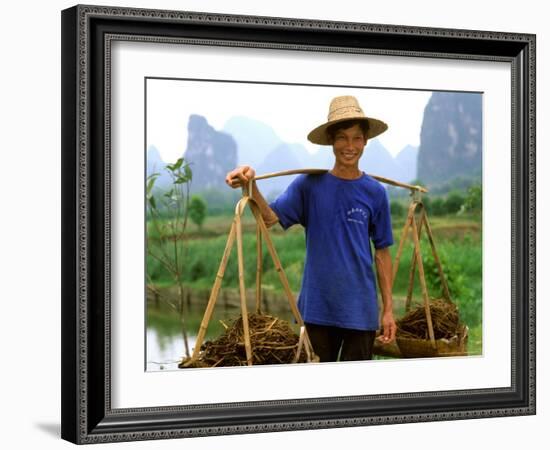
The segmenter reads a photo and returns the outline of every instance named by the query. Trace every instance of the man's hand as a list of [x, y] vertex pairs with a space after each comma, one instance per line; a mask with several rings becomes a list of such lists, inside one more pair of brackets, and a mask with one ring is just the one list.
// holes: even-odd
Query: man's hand
[[381, 294], [383, 306], [382, 325], [383, 332], [377, 340], [383, 344], [389, 344], [394, 341], [397, 329], [393, 314], [392, 281], [392, 264], [390, 252], [388, 247], [375, 250], [375, 260], [379, 287]]
[[[255, 170], [251, 167], [246, 165], [238, 167], [227, 174], [225, 181], [227, 185], [233, 188], [237, 188], [247, 184], [252, 179], [255, 177]], [[254, 181], [254, 187], [251, 194], [252, 199], [258, 207], [265, 223], [268, 228], [278, 222], [279, 220], [275, 212], [270, 207], [255, 184]]]
[[255, 170], [251, 167], [246, 165], [238, 167], [232, 171], [227, 174], [225, 181], [227, 185], [233, 188], [237, 188], [244, 185], [251, 179], [255, 176]]
[[388, 311], [383, 313], [382, 320], [382, 329], [383, 333], [376, 339], [383, 344], [388, 344], [392, 343], [395, 339], [397, 328], [396, 322], [395, 322], [392, 311]]

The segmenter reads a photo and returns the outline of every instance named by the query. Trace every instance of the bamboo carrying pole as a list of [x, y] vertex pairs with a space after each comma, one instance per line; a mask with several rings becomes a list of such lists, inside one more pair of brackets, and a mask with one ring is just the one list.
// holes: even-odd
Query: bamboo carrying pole
[[393, 265], [392, 284], [392, 288], [398, 270], [405, 240], [409, 231], [409, 230], [416, 206], [416, 203], [413, 202], [410, 206], [408, 212], [402, 232], [401, 237], [399, 244], [398, 250], [395, 256]]
[[[326, 169], [321, 169], [307, 168], [305, 169], [298, 169], [276, 172], [262, 175], [254, 177], [254, 180], [259, 180], [282, 176], [300, 174], [323, 174], [329, 171]], [[406, 188], [407, 189], [424, 193], [429, 191], [427, 189], [421, 186], [417, 185], [412, 185], [405, 183], [400, 182], [387, 178], [375, 175], [367, 174], [371, 177], [381, 182], [398, 187]]]
[[301, 354], [301, 350], [303, 346], [304, 342], [305, 334], [305, 326], [301, 326], [303, 327], [300, 327], [300, 332], [298, 345], [295, 358], [294, 361], [296, 363], [298, 362]]
[[[416, 252], [414, 248], [413, 249], [411, 259], [411, 265], [409, 275], [409, 281], [407, 293], [405, 309], [407, 312], [410, 310], [413, 292], [414, 286], [414, 277], [416, 269]], [[418, 234], [419, 240], [421, 235], [423, 223], [423, 220], [421, 220], [418, 229]], [[425, 212], [425, 209], [423, 207], [422, 212]]]
[[425, 275], [423, 265], [417, 226], [416, 223], [416, 219], [413, 217], [412, 221], [413, 235], [414, 242], [420, 281], [424, 302], [426, 317], [428, 325], [428, 331], [430, 340], [433, 348], [436, 349], [436, 345], [435, 340], [429, 300], [425, 278]]
[[[288, 300], [292, 312], [297, 322], [300, 326], [306, 326], [297, 307], [296, 302], [277, 253], [270, 236], [267, 228], [256, 203], [251, 199], [249, 206], [260, 227], [268, 249], [273, 261], [280, 280]], [[313, 351], [307, 332], [305, 338], [306, 342], [305, 349], [309, 361], [313, 356]]]
[[242, 228], [241, 217], [247, 204], [250, 208], [257, 222], [257, 262], [256, 311], [261, 312], [261, 280], [262, 260], [261, 239], [263, 235], [287, 297], [292, 312], [301, 329], [295, 360], [298, 361], [302, 347], [305, 351], [309, 362], [317, 360], [304, 323], [297, 306], [289, 284], [266, 226], [258, 207], [250, 195], [252, 191], [252, 179], [250, 185], [243, 188], [243, 196], [236, 205], [234, 217], [220, 265], [200, 327], [192, 356], [184, 363], [184, 367], [188, 367], [198, 359], [200, 348], [204, 339], [217, 299], [230, 254], [235, 241], [237, 242], [239, 287], [245, 351], [248, 365], [253, 364], [246, 300], [246, 292], [244, 280], [244, 258], [242, 244]]
[[[296, 354], [295, 361], [298, 361], [302, 347], [306, 351], [308, 361], [318, 360], [315, 354], [287, 278], [258, 206], [252, 197], [253, 181], [287, 175], [300, 174], [320, 174], [327, 173], [327, 169], [299, 169], [273, 173], [257, 176], [250, 180], [248, 186], [243, 186], [243, 196], [236, 206], [234, 219], [229, 234], [224, 252], [209, 300], [199, 330], [192, 357], [183, 366], [188, 366], [197, 360], [204, 337], [214, 309], [233, 244], [237, 241], [239, 281], [239, 286], [247, 364], [252, 366], [252, 356], [244, 279], [244, 259], [242, 245], [242, 230], [241, 217], [247, 204], [251, 210], [257, 222], [256, 235], [257, 239], [256, 312], [261, 313], [262, 236], [265, 240], [266, 245], [272, 259], [296, 321], [300, 326], [300, 337]], [[423, 207], [422, 202], [414, 200], [410, 206], [403, 230], [392, 274], [392, 288], [396, 276], [404, 243], [410, 227], [412, 227], [414, 244], [413, 262], [409, 278], [409, 292], [407, 297], [412, 296], [412, 286], [416, 264], [418, 263], [419, 275], [427, 317], [429, 334], [432, 346], [436, 348], [429, 302], [420, 250], [420, 233], [425, 223], [433, 254], [441, 276], [446, 297], [450, 300], [447, 283], [444, 277], [442, 267], [436, 251], [432, 233], [424, 209], [418, 228], [415, 217], [415, 213], [417, 206]], [[408, 184], [375, 175], [368, 175], [380, 182], [409, 189], [415, 195], [428, 190], [421, 186]]]
[[261, 305], [262, 291], [261, 287], [262, 277], [262, 257], [263, 259], [262, 250], [262, 242], [261, 229], [259, 223], [256, 226], [256, 241], [257, 253], [256, 276], [256, 314], [261, 314]]
[[197, 360], [204, 337], [216, 303], [223, 278], [235, 239], [236, 231], [236, 224], [233, 219], [225, 248], [215, 280], [205, 312], [203, 316], [195, 344], [194, 350], [192, 356], [184, 365], [187, 367]]
[[431, 227], [428, 221], [427, 215], [423, 209], [423, 221], [425, 224], [429, 242], [432, 250], [432, 254], [435, 262], [437, 266], [443, 289], [443, 293], [446, 300], [451, 301], [451, 298], [449, 290], [447, 281], [444, 275], [442, 265], [437, 253]]
[[[304, 328], [305, 337], [304, 338], [306, 342], [305, 349], [308, 361], [311, 361], [315, 358], [313, 348], [306, 330], [305, 329], [305, 325], [299, 311], [293, 294], [272, 240], [267, 227], [257, 204], [253, 198], [249, 196], [249, 206], [265, 239], [266, 245], [274, 263], [275, 267], [288, 300], [290, 307], [295, 319], [300, 326]], [[245, 190], [246, 194], [252, 195], [253, 183], [254, 179], [251, 179]]]
[[[408, 214], [404, 225], [398, 250], [396, 254], [393, 269], [392, 287], [396, 276], [405, 241], [409, 232], [409, 228], [412, 228], [412, 236], [414, 245], [409, 274], [409, 281], [406, 302], [406, 311], [409, 311], [412, 298], [414, 283], [414, 275], [418, 266], [419, 277], [421, 286], [423, 300], [428, 328], [428, 332], [432, 347], [436, 348], [430, 305], [420, 247], [420, 239], [423, 225], [425, 225], [433, 256], [436, 263], [446, 299], [450, 302], [450, 296], [447, 283], [445, 278], [440, 260], [437, 253], [431, 229], [423, 203], [419, 200], [414, 200], [409, 207]], [[418, 226], [415, 215], [417, 208], [421, 208]]]
[[249, 196], [245, 196], [238, 202], [235, 213], [236, 233], [237, 240], [238, 262], [238, 271], [239, 287], [241, 306], [244, 342], [247, 361], [247, 365], [252, 365], [252, 352], [250, 338], [248, 319], [248, 314], [246, 302], [246, 293], [244, 279], [245, 274], [244, 271], [244, 263], [242, 243], [242, 234], [241, 217], [244, 211], [244, 207], [248, 202]]

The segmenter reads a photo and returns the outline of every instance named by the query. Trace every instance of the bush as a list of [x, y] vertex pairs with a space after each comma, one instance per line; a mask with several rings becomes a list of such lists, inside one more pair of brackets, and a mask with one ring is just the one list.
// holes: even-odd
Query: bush
[[[448, 260], [445, 253], [437, 252], [442, 266], [449, 290], [451, 298], [461, 295], [463, 293], [464, 285], [463, 281], [464, 277], [461, 274], [460, 268], [455, 264], [451, 264]], [[437, 265], [431, 251], [423, 251], [423, 261], [425, 276], [428, 287], [429, 290], [441, 296], [443, 295], [443, 285]]]
[[445, 203], [443, 199], [438, 197], [433, 200], [430, 205], [427, 209], [428, 213], [433, 215], [438, 216], [445, 214], [446, 210], [445, 207]]
[[467, 194], [463, 204], [465, 211], [477, 212], [481, 211], [482, 205], [482, 188], [480, 184], [469, 187]]
[[464, 202], [464, 197], [458, 192], [451, 192], [447, 198], [444, 203], [444, 209], [447, 214], [454, 214], [459, 212]]
[[205, 200], [201, 197], [197, 195], [193, 195], [190, 202], [189, 207], [189, 216], [192, 221], [201, 229], [206, 216], [207, 206]]
[[[468, 277], [466, 271], [458, 262], [450, 262], [452, 259], [444, 252], [438, 250], [438, 255], [443, 268], [444, 274], [452, 301], [458, 306], [460, 315], [461, 321], [470, 327], [479, 325], [481, 322], [481, 282], [477, 288], [476, 285], [468, 286]], [[434, 295], [443, 297], [443, 286], [437, 265], [431, 251], [423, 251], [423, 264], [428, 291]]]
[[390, 207], [391, 215], [401, 217], [405, 215], [405, 207], [403, 206], [401, 202], [394, 200], [390, 202]]
[[431, 198], [427, 196], [423, 198], [422, 197], [422, 202], [424, 206], [424, 207], [428, 213], [429, 214], [431, 212], [432, 202]]
[[196, 260], [192, 265], [190, 271], [190, 275], [191, 281], [195, 281], [208, 275], [206, 266], [202, 260]]

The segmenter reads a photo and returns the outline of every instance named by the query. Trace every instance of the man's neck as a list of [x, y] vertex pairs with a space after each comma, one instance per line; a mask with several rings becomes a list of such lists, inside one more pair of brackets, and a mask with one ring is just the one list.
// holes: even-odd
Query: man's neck
[[360, 178], [362, 175], [362, 173], [357, 166], [350, 167], [346, 166], [341, 166], [335, 165], [331, 171], [330, 169], [331, 174], [339, 178], [346, 179], [350, 180]]

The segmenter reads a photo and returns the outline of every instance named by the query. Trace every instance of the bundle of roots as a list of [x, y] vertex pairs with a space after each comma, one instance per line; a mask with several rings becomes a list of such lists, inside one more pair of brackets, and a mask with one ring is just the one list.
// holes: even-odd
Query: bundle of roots
[[[459, 325], [459, 314], [458, 309], [455, 304], [447, 300], [440, 299], [430, 301], [430, 310], [435, 339], [449, 339], [456, 335]], [[397, 337], [423, 339], [429, 339], [429, 334], [425, 308], [423, 305], [411, 310], [397, 322]]]
[[[298, 361], [295, 360], [299, 343], [299, 337], [294, 331], [288, 322], [272, 316], [248, 313], [248, 322], [252, 360], [252, 365], [285, 364], [297, 362], [307, 362], [307, 355], [304, 348], [301, 349]], [[213, 341], [207, 341], [201, 346], [198, 358], [189, 364], [190, 359], [185, 359], [179, 364], [179, 368], [190, 367], [209, 367], [242, 366], [247, 365], [247, 361], [242, 316], [238, 316], [230, 325], [225, 325], [226, 329], [222, 335]]]

